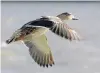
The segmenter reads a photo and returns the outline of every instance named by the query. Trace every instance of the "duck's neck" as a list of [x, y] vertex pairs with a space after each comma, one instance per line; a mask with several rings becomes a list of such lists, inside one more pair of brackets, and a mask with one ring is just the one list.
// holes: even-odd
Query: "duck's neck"
[[61, 19], [61, 20], [65, 22], [65, 21], [69, 21], [68, 20], [66, 17], [67, 16], [61, 15], [56, 16]]

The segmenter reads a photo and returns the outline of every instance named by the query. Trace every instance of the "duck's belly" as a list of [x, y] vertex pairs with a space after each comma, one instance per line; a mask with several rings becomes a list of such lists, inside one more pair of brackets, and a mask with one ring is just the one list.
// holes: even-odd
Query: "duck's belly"
[[36, 30], [33, 30], [31, 34], [28, 35], [24, 38], [31, 38], [29, 37], [35, 38], [40, 36], [46, 33], [49, 29], [47, 28], [40, 28]]
[[41, 35], [46, 33], [48, 30], [47, 28], [41, 28], [37, 30], [32, 32], [31, 35], [32, 33], [33, 37], [37, 37]]

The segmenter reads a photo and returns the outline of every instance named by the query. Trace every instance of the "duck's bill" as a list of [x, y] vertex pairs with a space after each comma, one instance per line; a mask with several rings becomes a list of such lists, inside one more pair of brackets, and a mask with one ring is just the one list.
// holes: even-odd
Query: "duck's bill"
[[76, 18], [72, 18], [72, 20], [79, 20]]

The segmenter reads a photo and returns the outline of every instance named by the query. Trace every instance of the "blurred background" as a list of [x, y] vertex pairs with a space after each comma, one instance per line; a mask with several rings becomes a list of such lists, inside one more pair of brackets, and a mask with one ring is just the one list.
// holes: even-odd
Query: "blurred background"
[[1, 42], [3, 42], [9, 38], [15, 30], [19, 29], [21, 26], [30, 21], [40, 17], [41, 16], [55, 16], [63, 12], [67, 12], [71, 13], [76, 16], [75, 17], [79, 19], [78, 21], [71, 21], [67, 22], [68, 25], [74, 29], [81, 35], [83, 39], [80, 41], [73, 41], [71, 42], [67, 40], [61, 38], [49, 31], [46, 34], [48, 41], [50, 47], [54, 56], [55, 64], [54, 66], [47, 68], [43, 68], [37, 65], [31, 57], [30, 57], [28, 49], [23, 43], [19, 42], [13, 43], [4, 48], [1, 48], [1, 72], [4, 73], [62, 73], [100, 73], [100, 2], [57, 2], [33, 2], [27, 2], [19, 1], [21, 2], [14, 1], [9, 2], [7, 1], [5, 2], [1, 2], [1, 35], [2, 33], [1, 38], [2, 36]]

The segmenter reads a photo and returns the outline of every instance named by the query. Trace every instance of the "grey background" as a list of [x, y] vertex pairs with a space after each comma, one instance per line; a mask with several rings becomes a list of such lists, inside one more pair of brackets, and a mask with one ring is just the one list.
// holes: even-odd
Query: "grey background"
[[1, 42], [5, 41], [7, 39], [11, 36], [13, 32], [19, 28], [24, 24], [31, 20], [38, 18], [43, 15], [51, 15], [53, 16], [63, 12], [71, 12], [76, 17], [80, 19], [77, 21], [70, 21], [69, 20], [68, 25], [76, 30], [83, 38], [81, 41], [77, 42], [73, 41], [71, 42], [67, 40], [61, 38], [50, 32], [50, 31], [46, 33], [46, 35], [48, 39], [49, 45], [51, 48], [52, 52], [54, 56], [55, 64], [53, 67], [45, 68], [39, 67], [32, 59], [29, 54], [28, 49], [27, 47], [20, 42], [13, 43], [7, 47], [5, 48], [1, 48], [2, 52], [1, 53], [1, 72], [4, 73], [100, 73], [100, 2], [2, 2], [1, 5], [1, 22], [2, 26], [1, 30], [2, 36], [1, 34], [2, 39]]
[[0, 0], [3, 1], [100, 1], [100, 0]]

